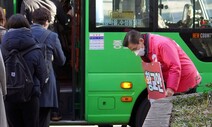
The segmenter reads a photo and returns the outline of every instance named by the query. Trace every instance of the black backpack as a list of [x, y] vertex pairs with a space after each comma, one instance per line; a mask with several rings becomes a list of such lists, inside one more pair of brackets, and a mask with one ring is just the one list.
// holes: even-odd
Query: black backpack
[[17, 51], [19, 50], [14, 49], [8, 52], [5, 59], [4, 58], [6, 72], [7, 84], [7, 90], [6, 101], [9, 102], [15, 102], [13, 103], [20, 102], [26, 102], [30, 100], [33, 93], [33, 89], [34, 85], [33, 78], [31, 74], [30, 70], [23, 56], [31, 51], [35, 49], [39, 49], [40, 47], [37, 45], [35, 45], [28, 49], [21, 52]]

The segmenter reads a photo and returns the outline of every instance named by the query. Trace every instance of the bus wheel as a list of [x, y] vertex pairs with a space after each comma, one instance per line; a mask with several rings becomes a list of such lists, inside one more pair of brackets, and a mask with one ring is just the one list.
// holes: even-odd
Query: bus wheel
[[135, 123], [135, 127], [142, 127], [143, 124], [145, 119], [150, 107], [150, 103], [148, 99], [146, 97], [143, 102], [139, 105], [136, 115]]

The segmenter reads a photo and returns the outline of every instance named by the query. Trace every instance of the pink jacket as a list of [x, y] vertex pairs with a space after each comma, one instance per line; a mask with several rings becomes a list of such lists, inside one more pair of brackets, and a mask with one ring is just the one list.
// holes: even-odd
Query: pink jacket
[[201, 77], [192, 61], [176, 42], [168, 38], [161, 36], [152, 34], [148, 34], [148, 36], [146, 36], [145, 46], [148, 45], [145, 50], [147, 52], [144, 58], [143, 56], [142, 58], [145, 62], [148, 58], [151, 61], [157, 61], [161, 63], [163, 76], [164, 80], [165, 83], [167, 88], [171, 88], [175, 93], [184, 92], [188, 91], [189, 89], [193, 88], [199, 84], [201, 80]]

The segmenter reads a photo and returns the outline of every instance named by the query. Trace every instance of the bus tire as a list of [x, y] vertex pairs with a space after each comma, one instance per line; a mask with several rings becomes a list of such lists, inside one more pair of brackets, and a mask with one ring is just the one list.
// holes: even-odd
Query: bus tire
[[143, 124], [147, 114], [150, 108], [150, 102], [146, 97], [139, 106], [136, 114], [135, 125], [135, 127], [142, 127]]

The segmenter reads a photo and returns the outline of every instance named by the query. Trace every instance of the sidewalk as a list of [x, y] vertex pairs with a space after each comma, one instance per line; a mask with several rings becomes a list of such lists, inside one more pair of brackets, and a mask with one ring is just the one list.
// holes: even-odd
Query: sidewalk
[[[49, 126], [52, 127], [99, 127], [96, 125], [76, 125], [78, 126], [74, 125], [69, 125], [71, 126]], [[121, 127], [121, 125], [115, 125], [112, 127]]]
[[49, 126], [52, 127], [97, 127], [99, 126], [95, 126], [91, 125], [92, 126], [84, 125], [76, 125], [78, 126], [72, 125], [68, 126], [64, 126], [60, 125], [62, 126]]

